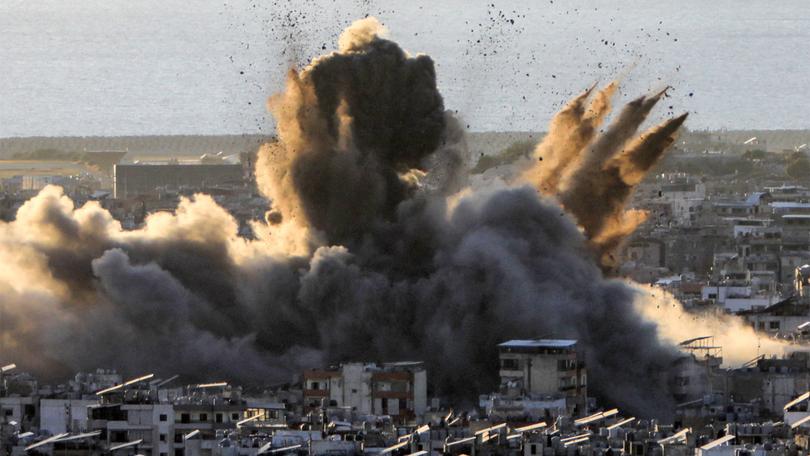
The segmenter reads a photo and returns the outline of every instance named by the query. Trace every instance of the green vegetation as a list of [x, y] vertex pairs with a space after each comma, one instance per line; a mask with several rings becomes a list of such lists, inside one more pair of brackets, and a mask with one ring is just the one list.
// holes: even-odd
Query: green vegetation
[[804, 180], [810, 178], [810, 161], [804, 153], [796, 152], [790, 155], [786, 169], [786, 174], [793, 179]]
[[55, 148], [39, 148], [31, 151], [17, 152], [12, 155], [12, 160], [27, 162], [54, 162], [71, 163], [74, 165], [81, 165], [89, 169], [106, 173], [111, 175], [114, 164], [119, 162], [126, 152], [88, 152], [66, 151]]
[[480, 158], [475, 167], [471, 170], [471, 174], [480, 174], [492, 168], [506, 164], [511, 164], [523, 157], [528, 158], [531, 154], [535, 146], [535, 141], [526, 140], [514, 142], [510, 146], [496, 154], [492, 155], [484, 155]]
[[13, 154], [12, 158], [18, 160], [40, 160], [63, 161], [86, 161], [88, 153], [71, 151], [72, 152], [49, 148], [44, 149], [37, 149], [33, 151], [25, 152], [20, 152]]
[[764, 150], [758, 149], [756, 150], [749, 150], [743, 153], [742, 158], [749, 160], [763, 160], [768, 158], [768, 153]]
[[681, 157], [674, 154], [666, 156], [659, 165], [655, 168], [655, 173], [668, 173], [677, 172], [686, 173], [698, 176], [721, 176], [730, 175], [745, 176], [754, 173], [756, 169], [753, 162], [740, 156], [718, 155], [709, 155], [698, 157]]

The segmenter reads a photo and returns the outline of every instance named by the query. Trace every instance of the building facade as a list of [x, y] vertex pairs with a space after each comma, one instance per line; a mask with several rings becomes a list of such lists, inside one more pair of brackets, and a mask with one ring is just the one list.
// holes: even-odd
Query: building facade
[[427, 374], [422, 362], [403, 362], [378, 365], [373, 363], [345, 363], [333, 368], [316, 370], [308, 370], [303, 373], [304, 403], [312, 407], [328, 406], [347, 407], [360, 414], [375, 415], [389, 415], [401, 421], [406, 421], [423, 416], [427, 408]]
[[569, 408], [573, 410], [584, 411], [587, 398], [587, 376], [583, 353], [578, 349], [576, 340], [558, 339], [535, 339], [533, 340], [512, 340], [499, 344], [501, 391], [505, 396], [520, 396], [538, 398], [544, 397], [553, 398], [565, 398]]
[[158, 164], [154, 165], [140, 164], [120, 164], [114, 166], [113, 173], [114, 199], [123, 199], [136, 196], [150, 195], [161, 190], [176, 191], [186, 189], [202, 190], [208, 188], [224, 185], [241, 185], [243, 181], [243, 168], [241, 164], [184, 164]]

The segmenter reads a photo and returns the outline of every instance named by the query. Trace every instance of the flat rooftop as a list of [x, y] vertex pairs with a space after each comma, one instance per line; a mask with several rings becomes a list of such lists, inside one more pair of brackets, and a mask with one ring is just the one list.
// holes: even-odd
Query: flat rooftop
[[509, 340], [498, 345], [499, 347], [508, 348], [571, 348], [575, 346], [577, 342], [576, 340], [566, 339], [518, 339], [514, 340]]

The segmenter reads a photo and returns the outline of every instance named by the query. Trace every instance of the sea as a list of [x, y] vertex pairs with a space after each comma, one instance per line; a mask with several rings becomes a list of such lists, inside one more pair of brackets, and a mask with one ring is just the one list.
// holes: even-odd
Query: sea
[[810, 8], [807, 0], [754, 1], [750, 0], [546, 0], [542, 1], [400, 0], [395, 1], [279, 0], [0, 0], [0, 137], [35, 136], [88, 136], [273, 133], [275, 125], [266, 111], [266, 98], [283, 89], [285, 75], [290, 68], [301, 68], [317, 56], [335, 50], [341, 30], [356, 19], [375, 15], [388, 29], [388, 36], [412, 54], [424, 53], [433, 57], [446, 108], [456, 111], [470, 131], [543, 131], [551, 117], [569, 97], [593, 84], [620, 80], [619, 102], [671, 85], [653, 121], [688, 110], [690, 129], [810, 129]]

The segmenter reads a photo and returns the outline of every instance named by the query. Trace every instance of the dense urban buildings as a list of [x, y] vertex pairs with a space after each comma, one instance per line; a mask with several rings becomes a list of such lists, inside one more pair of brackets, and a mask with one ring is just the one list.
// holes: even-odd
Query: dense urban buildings
[[[50, 386], [9, 365], [3, 370], [0, 403], [2, 454], [239, 455], [278, 454], [352, 455], [357, 454], [497, 454], [518, 455], [623, 454], [786, 455], [810, 452], [810, 350], [802, 344], [810, 338], [810, 183], [785, 175], [784, 167], [796, 151], [756, 153], [738, 145], [712, 142], [706, 150], [691, 150], [702, 135], [690, 133], [672, 156], [638, 187], [633, 206], [648, 211], [648, 219], [621, 249], [617, 273], [671, 292], [693, 313], [737, 314], [762, 337], [789, 343], [794, 348], [783, 356], [759, 356], [742, 365], [726, 363], [721, 345], [709, 334], [680, 342], [681, 355], [671, 367], [672, 419], [660, 421], [638, 418], [590, 396], [591, 386], [584, 350], [578, 340], [547, 337], [501, 340], [496, 347], [499, 385], [473, 403], [454, 403], [432, 391], [429, 371], [421, 361], [373, 362], [359, 359], [303, 370], [286, 385], [244, 389], [216, 378], [207, 383], [181, 383], [182, 379], [147, 375], [127, 380], [111, 369], [78, 374], [66, 383]], [[250, 222], [266, 218], [267, 201], [256, 193], [253, 171], [255, 154], [215, 153], [175, 160], [130, 160], [126, 154], [107, 154], [120, 162], [74, 174], [18, 174], [3, 178], [2, 216], [9, 219], [26, 199], [48, 185], [60, 185], [77, 203], [92, 202], [106, 208], [128, 229], [140, 227], [151, 213], [173, 210], [178, 200], [198, 192], [210, 193], [240, 223], [240, 235], [251, 236]], [[470, 148], [493, 156], [532, 135], [495, 136], [484, 139], [472, 138]], [[494, 170], [509, 167], [509, 159], [497, 159]], [[733, 174], [714, 162], [735, 164]], [[722, 179], [706, 174], [715, 166]]]

